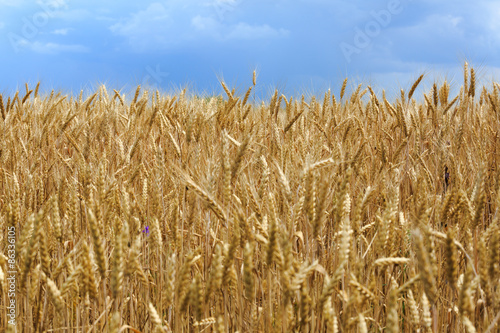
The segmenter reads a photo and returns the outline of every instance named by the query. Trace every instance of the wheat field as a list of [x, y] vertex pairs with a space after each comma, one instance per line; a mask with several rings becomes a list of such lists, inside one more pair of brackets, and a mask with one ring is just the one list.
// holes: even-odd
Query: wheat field
[[[224, 98], [188, 97], [186, 90], [173, 96], [139, 88], [132, 97], [102, 86], [89, 97], [39, 93], [39, 85], [11, 96], [0, 95], [0, 286], [0, 327], [10, 332], [471, 332], [497, 332], [500, 315], [500, 228], [498, 211], [500, 204], [498, 157], [500, 118], [500, 84], [476, 88], [475, 70], [464, 64], [464, 81], [457, 96], [450, 96], [450, 83], [442, 82], [416, 96], [422, 76], [398, 98], [388, 101], [385, 95], [361, 84], [349, 90], [347, 78], [336, 92], [329, 91], [319, 98], [287, 97], [276, 92], [269, 102], [254, 102], [255, 72], [252, 86], [240, 97], [223, 82]], [[15, 326], [9, 324], [9, 280], [9, 230], [15, 230]]]

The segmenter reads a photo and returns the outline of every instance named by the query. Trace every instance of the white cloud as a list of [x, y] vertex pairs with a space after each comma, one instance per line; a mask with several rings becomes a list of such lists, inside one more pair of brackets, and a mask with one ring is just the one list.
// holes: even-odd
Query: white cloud
[[5, 6], [10, 7], [18, 7], [22, 6], [24, 1], [18, 1], [4, 0], [0, 0], [0, 6], [5, 7]]
[[232, 25], [226, 25], [211, 17], [205, 17], [197, 15], [191, 21], [192, 26], [201, 33], [220, 40], [241, 39], [241, 40], [258, 39], [275, 38], [287, 36], [290, 33], [284, 29], [275, 29], [266, 24], [260, 25], [252, 25], [242, 22]]
[[43, 8], [45, 7], [50, 8], [56, 9], [61, 8], [66, 8], [67, 6], [67, 0], [37, 0], [36, 3]]
[[277, 30], [273, 28], [266, 24], [253, 26], [243, 22], [241, 22], [234, 26], [229, 28], [232, 30], [228, 33], [227, 37], [230, 39], [254, 39], [275, 38], [284, 37], [288, 35], [289, 31], [282, 29]]
[[75, 8], [77, 9], [69, 10], [54, 10], [51, 15], [55, 18], [56, 18], [69, 22], [73, 23], [78, 22], [88, 22], [93, 20], [96, 18], [94, 13], [92, 11], [85, 9]]
[[91, 51], [89, 48], [80, 44], [63, 44], [48, 42], [43, 43], [43, 42], [36, 41], [32, 42], [26, 39], [22, 38], [14, 38], [10, 40], [12, 46], [16, 51], [25, 50], [30, 50], [36, 53], [47, 54], [73, 53], [83, 53]]
[[276, 29], [267, 24], [253, 25], [242, 21], [234, 23], [229, 23], [229, 19], [222, 18], [235, 10], [241, 0], [220, 0], [215, 3], [206, 4], [201, 6], [193, 1], [187, 0], [183, 1], [157, 2], [150, 4], [147, 8], [122, 19], [110, 27], [111, 32], [126, 38], [135, 51], [149, 51], [161, 49], [170, 49], [185, 45], [191, 45], [198, 40], [213, 39], [219, 41], [241, 40], [275, 38], [286, 36], [289, 32], [283, 29]]
[[426, 33], [430, 33], [430, 36], [436, 36], [436, 34], [457, 37], [457, 35], [461, 35], [463, 32], [463, 28], [460, 23], [464, 20], [461, 16], [434, 14], [428, 16], [423, 20], [419, 22], [412, 26], [405, 27], [400, 29], [402, 32], [419, 35], [422, 35]]
[[68, 33], [71, 29], [69, 28], [64, 28], [62, 29], [57, 29], [52, 31], [52, 34], [59, 35], [67, 35]]
[[117, 23], [111, 26], [110, 29], [113, 33], [126, 37], [131, 45], [135, 50], [142, 51], [149, 49], [157, 49], [172, 44], [175, 40], [179, 38], [178, 32], [172, 32], [179, 27], [173, 26], [173, 21], [166, 9], [161, 3], [153, 3], [145, 9], [134, 14], [128, 19], [122, 19]]
[[463, 20], [462, 16], [446, 15], [432, 15], [428, 17], [427, 22], [426, 22], [429, 28], [433, 26], [436, 27], [436, 26], [443, 32], [451, 32], [461, 30], [461, 28], [459, 25]]
[[490, 2], [485, 5], [486, 10], [487, 14], [483, 18], [485, 23], [489, 29], [496, 31], [500, 28], [500, 3], [496, 2]]
[[191, 22], [192, 26], [198, 30], [207, 31], [214, 31], [220, 28], [220, 22], [211, 17], [205, 17], [198, 15], [193, 18], [192, 18]]
[[148, 8], [132, 15], [130, 19], [122, 20], [118, 23], [114, 24], [110, 29], [114, 32], [118, 34], [132, 37], [137, 36], [143, 33], [154, 33], [154, 31], [161, 28], [161, 24], [167, 24], [171, 23], [170, 17], [164, 6], [160, 3], [153, 3], [147, 7]]
[[25, 42], [24, 46], [28, 48], [37, 53], [48, 54], [71, 53], [82, 53], [89, 52], [88, 48], [82, 45], [78, 44], [63, 44], [53, 43], [47, 42], [49, 43], [33, 42], [34, 43]]

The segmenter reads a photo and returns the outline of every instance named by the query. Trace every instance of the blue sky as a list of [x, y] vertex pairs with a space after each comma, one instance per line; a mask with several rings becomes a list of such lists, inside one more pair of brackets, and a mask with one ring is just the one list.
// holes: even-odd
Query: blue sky
[[0, 92], [9, 93], [23, 87], [26, 81], [33, 85], [40, 80], [43, 90], [60, 89], [69, 92], [92, 89], [103, 82], [107, 87], [130, 91], [138, 84], [169, 91], [173, 89], [186, 87], [199, 93], [217, 93], [221, 91], [218, 78], [222, 78], [242, 94], [251, 83], [253, 69], [258, 73], [258, 91], [264, 95], [277, 88], [286, 95], [320, 93], [330, 88], [337, 93], [343, 79], [348, 76], [353, 87], [362, 82], [393, 95], [402, 88], [407, 89], [420, 74], [427, 73], [422, 89], [446, 78], [458, 87], [462, 81], [462, 65], [466, 60], [477, 69], [481, 81], [487, 83], [500, 77], [500, 1], [474, 1], [360, 0], [346, 1], [324, 0], [186, 0], [144, 1], [50, 0], [22, 1], [0, 0], [0, 61]]

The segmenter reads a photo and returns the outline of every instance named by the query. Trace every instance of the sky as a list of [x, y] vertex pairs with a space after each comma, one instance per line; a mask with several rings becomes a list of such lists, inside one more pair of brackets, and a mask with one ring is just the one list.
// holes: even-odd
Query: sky
[[185, 88], [198, 94], [218, 94], [222, 92], [219, 80], [223, 80], [243, 95], [252, 82], [252, 71], [257, 71], [257, 91], [262, 97], [277, 89], [286, 95], [321, 94], [330, 89], [337, 95], [344, 78], [349, 77], [349, 89], [354, 89], [359, 82], [393, 94], [409, 88], [420, 74], [426, 74], [420, 89], [427, 89], [435, 82], [441, 83], [446, 80], [456, 87], [462, 83], [465, 60], [477, 70], [478, 80], [487, 84], [500, 78], [500, 1], [398, 0], [371, 1], [367, 0], [180, 0], [133, 1], [61, 0], [0, 0], [0, 92], [8, 94], [40, 81], [42, 91], [59, 90], [76, 94], [83, 90], [87, 92], [104, 83], [108, 88], [131, 92], [138, 84], [163, 91], [172, 91]]

